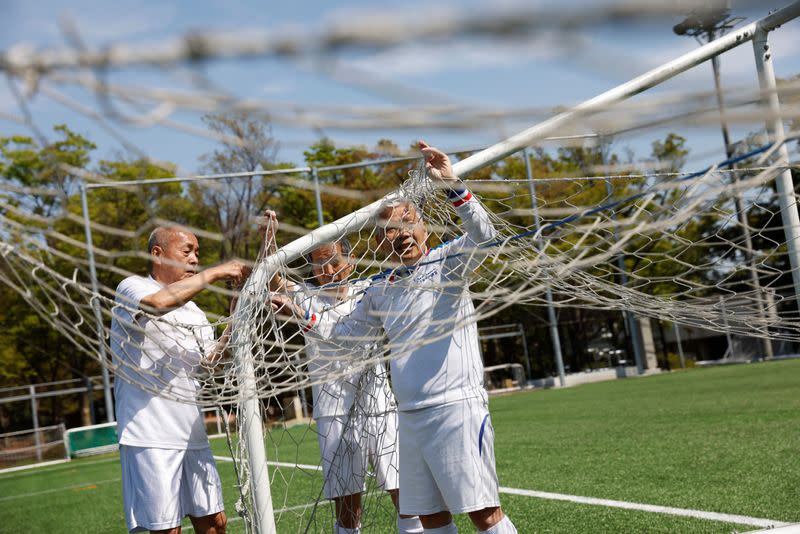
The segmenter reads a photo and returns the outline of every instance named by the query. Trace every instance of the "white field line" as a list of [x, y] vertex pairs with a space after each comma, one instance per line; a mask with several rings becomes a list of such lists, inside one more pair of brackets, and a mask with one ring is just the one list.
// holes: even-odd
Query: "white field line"
[[795, 524], [791, 524], [783, 527], [772, 528], [768, 528], [763, 530], [751, 531], [743, 534], [796, 534], [800, 533], [800, 523]]
[[0, 497], [0, 502], [2, 502], [41, 495], [69, 490], [89, 489], [90, 487], [108, 483], [121, 481], [121, 477], [99, 481], [88, 481], [84, 483], [65, 487], [55, 488], [40, 491], [21, 494], [17, 494], [3, 497]]
[[41, 474], [46, 474], [67, 469], [75, 469], [84, 466], [109, 462], [119, 462], [119, 458], [115, 457], [111, 458], [104, 458], [95, 460], [81, 459], [78, 464], [74, 460], [67, 462], [65, 462], [60, 465], [45, 469], [47, 467], [51, 467], [43, 464], [35, 464], [35, 468], [42, 468], [41, 472], [40, 470], [32, 468], [24, 472], [17, 472], [12, 475], [6, 476], [6, 471], [0, 472], [0, 480], [15, 479], [24, 476], [36, 475]]
[[[266, 461], [267, 465], [272, 466], [280, 467], [297, 468], [308, 470], [321, 471], [322, 469], [321, 465], [298, 464], [284, 462], [280, 462]], [[213, 458], [218, 461], [231, 462], [235, 461], [231, 457], [223, 456], [219, 456], [215, 455]]]
[[623, 501], [611, 500], [538, 491], [501, 487], [499, 492], [509, 494], [553, 500], [567, 501], [576, 503], [619, 508], [703, 519], [715, 521], [750, 525], [762, 527], [785, 526], [790, 524], [774, 520], [739, 515], [678, 508]]
[[[749, 525], [768, 528], [792, 526], [791, 524], [775, 520], [739, 515], [662, 506], [631, 502], [538, 491], [504, 487], [500, 487], [500, 492], [506, 494], [571, 502], [583, 504], [602, 506], [696, 518], [714, 521]], [[86, 488], [90, 486], [120, 481], [122, 479], [118, 478], [86, 483], [60, 488], [56, 488], [36, 492], [0, 497], [0, 502], [68, 490]], [[320, 471], [321, 465], [295, 464], [284, 462], [267, 462], [268, 465]], [[285, 512], [313, 506], [317, 503], [309, 503], [276, 510], [277, 513]], [[232, 458], [224, 456], [213, 456], [216, 461], [233, 462]], [[96, 463], [111, 461], [116, 459], [103, 459]], [[239, 517], [233, 517], [228, 521], [236, 521]]]
[[[610, 507], [695, 518], [723, 522], [763, 527], [783, 527], [791, 524], [775, 520], [739, 515], [671, 507], [641, 503], [604, 499], [522, 489], [504, 487], [500, 487], [500, 493], [552, 500], [566, 501], [575, 503]], [[268, 465], [284, 467], [296, 467], [309, 470], [321, 470], [321, 466], [317, 466], [267, 461]], [[230, 457], [214, 456], [216, 460], [229, 462], [233, 461]], [[302, 505], [293, 509], [311, 505]]]
[[0, 470], [0, 475], [3, 474], [10, 473], [43, 467], [51, 466], [66, 463], [70, 461], [69, 459], [59, 459], [50, 461], [37, 463], [18, 466], [14, 467], [6, 468]]

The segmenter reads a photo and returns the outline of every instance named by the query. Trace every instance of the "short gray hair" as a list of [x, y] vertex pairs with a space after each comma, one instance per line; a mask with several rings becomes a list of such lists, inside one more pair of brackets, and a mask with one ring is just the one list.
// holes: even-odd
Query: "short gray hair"
[[[151, 256], [153, 249], [157, 246], [164, 250], [168, 245], [171, 237], [174, 233], [181, 232], [187, 232], [187, 230], [179, 226], [157, 226], [151, 233], [148, 239], [147, 252], [148, 250], [148, 256]], [[148, 272], [152, 275], [153, 263], [152, 258], [148, 260]]]
[[413, 207], [421, 222], [423, 219], [423, 213], [421, 208], [416, 201], [408, 197], [401, 196], [384, 200], [380, 205], [376, 212], [376, 227], [379, 232], [384, 233], [384, 228], [379, 224], [381, 220], [386, 220], [383, 216], [386, 211], [401, 206]]
[[353, 248], [351, 243], [347, 237], [342, 237], [332, 242], [323, 243], [314, 248], [304, 255], [304, 258], [308, 264], [313, 263], [312, 252], [324, 246], [334, 246], [334, 247], [338, 244], [343, 255], [347, 256], [351, 255]]
[[170, 231], [173, 229], [169, 227], [159, 226], [154, 229], [151, 233], [148, 239], [148, 243], [147, 248], [148, 254], [151, 254], [155, 246], [158, 246], [164, 249], [168, 242], [168, 238]]

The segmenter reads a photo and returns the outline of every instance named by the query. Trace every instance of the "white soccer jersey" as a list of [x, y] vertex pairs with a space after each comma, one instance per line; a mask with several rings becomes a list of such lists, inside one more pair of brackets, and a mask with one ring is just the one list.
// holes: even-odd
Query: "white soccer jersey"
[[312, 327], [324, 335], [329, 328], [336, 343], [354, 346], [377, 339], [382, 328], [388, 339], [388, 348], [393, 354], [391, 365], [393, 387], [399, 410], [406, 411], [473, 398], [487, 398], [483, 382], [483, 367], [474, 315], [475, 311], [468, 290], [469, 275], [481, 262], [479, 246], [495, 238], [496, 232], [485, 209], [466, 189], [449, 195], [462, 221], [465, 235], [432, 250], [412, 268], [403, 269], [373, 282], [352, 312], [345, 318], [327, 317], [325, 313], [312, 317]]
[[[214, 331], [204, 314], [192, 301], [155, 319], [138, 310], [141, 299], [160, 290], [164, 286], [150, 277], [131, 276], [125, 279], [117, 286], [116, 303], [112, 313], [111, 349], [118, 377], [115, 381], [116, 411], [120, 444], [139, 447], [152, 447], [170, 449], [197, 449], [209, 446], [200, 408], [194, 403], [199, 385], [192, 375], [200, 361], [214, 347]], [[146, 390], [136, 384], [141, 384], [184, 402], [168, 399]]]
[[[358, 396], [359, 413], [366, 415], [376, 415], [385, 413], [393, 407], [393, 397], [389, 388], [387, 373], [381, 362], [360, 371], [348, 372], [348, 368], [358, 364], [352, 350], [342, 348], [333, 341], [326, 339], [317, 332], [306, 335], [306, 344], [305, 348], [310, 376], [317, 383], [312, 386], [314, 403], [313, 418], [341, 416], [347, 415]], [[324, 314], [328, 316], [330, 321], [337, 321], [351, 313], [361, 295], [369, 285], [368, 281], [359, 281], [349, 287], [347, 297], [341, 300], [334, 294], [314, 286], [303, 284], [292, 284], [288, 288], [296, 304], [306, 311], [308, 317]], [[368, 355], [364, 354], [359, 358], [363, 361]]]

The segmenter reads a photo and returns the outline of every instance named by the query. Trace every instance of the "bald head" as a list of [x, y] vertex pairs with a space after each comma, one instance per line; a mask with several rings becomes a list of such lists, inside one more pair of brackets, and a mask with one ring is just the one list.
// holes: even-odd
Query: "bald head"
[[192, 232], [179, 226], [159, 226], [152, 231], [148, 240], [148, 251], [150, 259], [150, 273], [152, 277], [160, 282], [167, 284], [189, 277], [196, 273], [199, 265], [199, 243]]

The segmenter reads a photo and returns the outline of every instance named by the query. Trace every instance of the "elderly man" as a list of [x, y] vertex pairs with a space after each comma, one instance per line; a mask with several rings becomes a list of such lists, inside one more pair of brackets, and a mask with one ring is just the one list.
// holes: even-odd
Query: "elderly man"
[[[392, 384], [398, 404], [400, 447], [400, 513], [419, 515], [426, 532], [449, 534], [457, 532], [451, 513], [467, 513], [479, 532], [498, 534], [516, 533], [515, 527], [501, 509], [493, 446], [494, 437], [488, 410], [474, 309], [468, 289], [470, 273], [480, 265], [479, 246], [495, 239], [495, 231], [484, 208], [458, 180], [446, 154], [420, 141], [429, 176], [442, 182], [461, 220], [466, 235], [433, 249], [427, 248], [428, 233], [419, 209], [409, 200], [387, 202], [379, 212], [377, 237], [379, 249], [401, 266], [373, 281], [351, 313], [344, 317], [335, 317], [323, 312], [306, 319], [306, 328], [343, 346], [355, 346], [367, 339], [378, 339], [384, 333], [393, 356], [391, 363]], [[277, 296], [272, 303], [277, 310], [285, 306], [304, 319], [299, 309]]]
[[150, 276], [130, 276], [118, 284], [111, 328], [111, 349], [117, 375], [115, 390], [125, 514], [128, 528], [131, 532], [147, 531], [174, 534], [181, 533], [181, 519], [188, 514], [196, 532], [208, 534], [225, 533], [226, 525], [220, 481], [209, 445], [201, 412], [194, 402], [199, 385], [193, 375], [201, 361], [212, 361], [221, 354], [227, 341], [228, 331], [216, 342], [213, 329], [205, 315], [192, 301], [196, 295], [217, 281], [243, 282], [250, 270], [242, 262], [232, 261], [199, 272], [199, 244], [192, 232], [178, 227], [159, 227], [152, 232], [148, 244], [150, 259]]
[[[368, 464], [372, 466], [377, 485], [389, 494], [394, 505], [398, 507], [398, 463], [397, 414], [394, 398], [389, 388], [386, 370], [381, 363], [370, 365], [365, 369], [354, 370], [354, 365], [366, 355], [341, 350], [334, 344], [314, 335], [308, 335], [305, 348], [310, 376], [314, 382], [312, 390], [314, 404], [313, 415], [316, 424], [324, 478], [323, 492], [326, 498], [334, 501], [336, 517], [335, 534], [357, 534], [361, 530], [362, 498], [368, 473]], [[311, 265], [312, 277], [310, 283], [294, 283], [276, 274], [270, 281], [270, 289], [290, 294], [296, 306], [308, 315], [326, 313], [330, 316], [343, 317], [350, 313], [357, 302], [356, 298], [368, 285], [367, 281], [347, 282], [354, 269], [351, 245], [346, 238], [332, 243], [325, 243], [314, 249], [306, 258]], [[399, 534], [421, 534], [423, 530], [418, 517], [398, 515], [397, 526]], [[278, 229], [276, 212], [266, 211], [266, 243], [274, 253], [274, 232]]]

